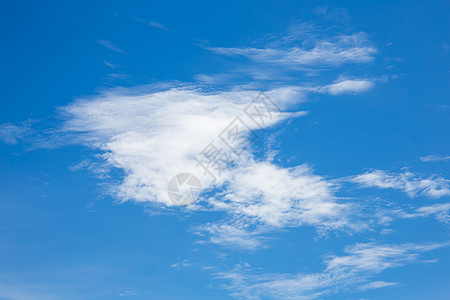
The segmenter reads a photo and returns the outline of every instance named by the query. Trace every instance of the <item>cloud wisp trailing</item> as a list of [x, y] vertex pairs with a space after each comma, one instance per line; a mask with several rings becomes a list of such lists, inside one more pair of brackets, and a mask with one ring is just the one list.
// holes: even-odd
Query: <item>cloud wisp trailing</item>
[[364, 79], [356, 79], [352, 80], [346, 79], [348, 80], [340, 80], [332, 84], [328, 85], [318, 88], [319, 92], [327, 93], [331, 95], [350, 94], [354, 93], [358, 93], [366, 91], [370, 89], [374, 86], [374, 82], [372, 80]]
[[97, 40], [97, 43], [107, 48], [108, 49], [121, 54], [126, 54], [125, 52], [118, 47], [112, 42], [107, 40]]
[[228, 281], [228, 288], [233, 291], [233, 296], [237, 298], [256, 299], [274, 298], [279, 299], [317, 299], [344, 291], [362, 291], [397, 285], [398, 283], [377, 280], [377, 276], [385, 270], [400, 267], [418, 260], [421, 253], [448, 246], [448, 243], [382, 245], [374, 243], [364, 243], [345, 248], [345, 255], [328, 257], [324, 262], [325, 268], [322, 272], [316, 273], [280, 274], [274, 273], [270, 274], [266, 273], [262, 274], [240, 267], [228, 272], [217, 273], [218, 278]]
[[[273, 64], [285, 66], [292, 68], [317, 67], [337, 67], [349, 63], [355, 63], [359, 64], [366, 63], [373, 61], [374, 55], [377, 51], [375, 47], [371, 46], [368, 42], [367, 35], [363, 33], [357, 33], [349, 35], [339, 35], [328, 38], [318, 38], [313, 35], [303, 36], [299, 37], [291, 32], [291, 34], [287, 35], [274, 45], [274, 42], [261, 48], [251, 47], [229, 47], [210, 47], [209, 50], [219, 55], [232, 56], [239, 56], [247, 58], [255, 62]], [[304, 39], [301, 46], [291, 46], [282, 41], [290, 40], [289, 41], [300, 39]]]
[[150, 21], [148, 22], [149, 26], [156, 28], [161, 29], [165, 31], [170, 31], [170, 29], [169, 29], [160, 23], [155, 21]]
[[13, 145], [18, 143], [19, 141], [28, 137], [33, 131], [32, 124], [32, 120], [24, 122], [20, 125], [15, 125], [11, 123], [8, 123], [0, 124], [0, 140], [9, 145]]
[[399, 216], [407, 219], [412, 218], [427, 217], [431, 216], [436, 218], [439, 222], [446, 223], [446, 224], [450, 223], [450, 203], [439, 203], [434, 205], [426, 206], [422, 206], [416, 209], [412, 212], [403, 212], [399, 213]]
[[433, 198], [438, 198], [450, 195], [450, 181], [442, 177], [437, 176], [433, 176], [426, 178], [408, 171], [404, 171], [403, 173], [390, 173], [380, 170], [374, 170], [349, 178], [349, 181], [359, 184], [362, 187], [373, 187], [385, 189], [397, 189], [405, 193], [411, 197], [421, 195]]
[[424, 162], [445, 162], [450, 161], [450, 156], [434, 155], [430, 155], [422, 157], [419, 159]]

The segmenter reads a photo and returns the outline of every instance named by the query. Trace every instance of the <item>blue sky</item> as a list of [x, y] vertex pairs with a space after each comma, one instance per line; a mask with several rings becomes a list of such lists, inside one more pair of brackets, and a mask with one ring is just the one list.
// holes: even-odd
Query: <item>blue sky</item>
[[[0, 133], [0, 300], [71, 299], [445, 299], [449, 298], [450, 224], [449, 35], [448, 3], [444, 1], [345, 1], [258, 1], [205, 2], [201, 1], [72, 1], [5, 1], [1, 2], [0, 71], [2, 90]], [[189, 206], [175, 206], [167, 194], [168, 182], [179, 173], [190, 173], [199, 179], [204, 192]], [[195, 162], [211, 144], [229, 157], [214, 180]], [[223, 143], [235, 119], [247, 126], [236, 147], [238, 156]], [[248, 109], [261, 108], [262, 98], [275, 108], [262, 126], [252, 119]]]

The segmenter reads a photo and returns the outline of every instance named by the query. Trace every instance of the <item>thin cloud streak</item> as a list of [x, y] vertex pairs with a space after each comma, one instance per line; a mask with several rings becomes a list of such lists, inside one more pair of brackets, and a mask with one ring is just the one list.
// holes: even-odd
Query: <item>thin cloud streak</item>
[[111, 41], [105, 40], [97, 40], [97, 43], [111, 50], [121, 54], [127, 54], [119, 48], [113, 43]]
[[148, 22], [149, 26], [156, 28], [161, 29], [165, 31], [170, 31], [170, 29], [169, 29], [160, 23], [155, 21], [150, 21]]
[[450, 161], [450, 156], [432, 155], [427, 155], [429, 156], [421, 157], [420, 159], [421, 161], [426, 162], [445, 162]]
[[341, 80], [329, 85], [323, 87], [318, 89], [321, 92], [328, 93], [332, 95], [338, 95], [345, 94], [358, 93], [366, 91], [372, 88], [374, 85], [373, 81], [368, 80], [364, 79], [359, 79], [357, 80]]
[[362, 187], [373, 187], [385, 189], [397, 189], [405, 192], [408, 196], [413, 197], [419, 195], [419, 194], [433, 198], [438, 198], [450, 195], [450, 181], [442, 177], [437, 176], [433, 176], [426, 178], [408, 171], [401, 173], [390, 173], [380, 170], [373, 170], [360, 175], [354, 176], [347, 179], [348, 180], [358, 184]]
[[333, 295], [343, 291], [363, 291], [398, 285], [396, 282], [390, 282], [374, 280], [379, 274], [386, 270], [403, 266], [416, 261], [420, 253], [429, 251], [448, 246], [450, 243], [418, 244], [382, 245], [372, 243], [351, 245], [345, 249], [345, 255], [339, 256], [332, 256], [324, 260], [325, 268], [321, 273], [306, 273], [290, 274], [268, 273], [262, 274], [249, 268], [238, 266], [232, 271], [218, 273], [216, 278], [230, 282], [227, 287], [232, 293], [232, 297], [248, 299], [266, 299], [267, 297], [277, 299], [302, 299], [302, 300], [323, 298], [325, 296]]
[[244, 57], [256, 62], [275, 64], [296, 68], [307, 66], [321, 67], [335, 67], [340, 66], [346, 63], [356, 63], [361, 64], [373, 61], [374, 55], [377, 51], [375, 47], [368, 45], [367, 35], [363, 33], [357, 33], [352, 35], [342, 35], [327, 39], [315, 39], [311, 42], [312, 46], [308, 47], [303, 47], [295, 46], [291, 47], [285, 46], [274, 48], [267, 46], [262, 48], [248, 47], [242, 48], [212, 47], [206, 48], [219, 55]]

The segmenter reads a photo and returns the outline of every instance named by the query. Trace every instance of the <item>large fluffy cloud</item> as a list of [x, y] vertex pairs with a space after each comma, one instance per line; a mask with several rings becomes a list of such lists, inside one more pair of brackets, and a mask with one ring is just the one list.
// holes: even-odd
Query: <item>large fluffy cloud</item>
[[[208, 93], [193, 88], [179, 87], [131, 95], [129, 90], [113, 91], [88, 99], [81, 99], [62, 109], [66, 119], [63, 130], [67, 133], [75, 133], [78, 141], [101, 151], [105, 164], [123, 170], [125, 179], [115, 188], [115, 195], [121, 200], [148, 201], [161, 202], [170, 205], [166, 192], [167, 184], [174, 175], [183, 172], [190, 172], [201, 178], [205, 188], [211, 187], [214, 181], [203, 173], [203, 169], [197, 165], [195, 158], [212, 142], [220, 142], [219, 136], [235, 118], [239, 117], [253, 132], [243, 133], [243, 139], [261, 127], [259, 123], [252, 120], [243, 110], [258, 97], [259, 93], [255, 91]], [[294, 102], [301, 100], [301, 95], [294, 89], [280, 89], [267, 92], [272, 97], [276, 97], [278, 106], [285, 107]], [[299, 114], [274, 112], [270, 118], [266, 118], [263, 127], [269, 127], [285, 119]], [[251, 156], [250, 148], [242, 149], [241, 154], [232, 158], [243, 163]], [[224, 173], [216, 184], [223, 183], [231, 173], [240, 171], [235, 168]]]
[[[61, 110], [66, 120], [62, 129], [67, 133], [75, 134], [76, 140], [100, 151], [101, 160], [88, 167], [92, 170], [100, 168], [103, 175], [106, 168], [115, 168], [123, 171], [123, 177], [110, 190], [120, 201], [153, 202], [173, 206], [167, 195], [167, 184], [174, 175], [185, 172], [191, 173], [200, 178], [204, 190], [214, 191], [203, 198], [197, 207], [225, 211], [231, 217], [218, 223], [206, 225], [201, 229], [211, 233], [213, 242], [233, 243], [246, 247], [258, 245], [258, 234], [270, 227], [275, 228], [290, 226], [311, 225], [321, 229], [340, 228], [348, 225], [349, 204], [340, 203], [333, 193], [333, 186], [322, 177], [317, 175], [306, 165], [284, 168], [269, 161], [256, 158], [253, 154], [253, 145], [249, 143], [258, 133], [289, 118], [299, 116], [303, 112], [285, 112], [303, 100], [302, 89], [291, 87], [267, 91], [263, 96], [257, 91], [237, 91], [209, 93], [196, 88], [183, 86], [163, 88], [144, 91], [128, 90], [113, 90], [92, 98], [78, 100]], [[197, 162], [200, 152], [212, 143], [228, 154], [231, 162], [224, 166], [219, 177], [213, 178]], [[245, 147], [238, 148], [239, 156], [228, 148], [220, 137], [226, 137], [229, 132], [224, 130], [237, 119], [245, 123], [250, 131], [243, 135]], [[259, 105], [260, 115], [251, 106], [260, 101], [261, 97], [283, 111], [264, 111]], [[242, 236], [255, 237], [253, 242], [247, 243]], [[251, 230], [248, 226], [256, 226], [258, 231]]]

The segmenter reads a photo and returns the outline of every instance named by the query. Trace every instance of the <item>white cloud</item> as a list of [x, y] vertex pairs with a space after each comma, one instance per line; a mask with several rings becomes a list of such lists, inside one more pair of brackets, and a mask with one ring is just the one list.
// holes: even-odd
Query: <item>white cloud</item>
[[370, 89], [375, 85], [372, 81], [364, 79], [360, 79], [358, 80], [342, 80], [332, 84], [319, 88], [320, 92], [328, 93], [332, 95], [337, 95], [349, 93], [354, 93], [363, 92]]
[[[252, 131], [260, 128], [242, 112], [260, 92], [253, 90], [206, 92], [195, 86], [160, 86], [152, 88], [113, 89], [96, 96], [79, 100], [61, 109], [65, 121], [62, 131], [76, 143], [82, 143], [101, 152], [95, 160], [85, 160], [71, 167], [72, 171], [87, 168], [105, 179], [111, 167], [123, 171], [123, 177], [111, 185], [111, 193], [121, 201], [149, 202], [172, 206], [167, 196], [167, 184], [173, 176], [182, 172], [191, 172], [201, 179], [204, 189], [212, 195], [190, 209], [226, 211], [225, 219], [196, 227], [198, 235], [208, 234], [207, 242], [253, 250], [263, 248], [267, 231], [299, 226], [312, 226], [320, 230], [350, 228], [356, 230], [362, 228], [351, 220], [359, 210], [348, 201], [344, 202], [334, 195], [335, 186], [323, 177], [316, 175], [307, 164], [284, 168], [273, 163], [273, 155], [266, 153], [267, 159], [255, 159], [251, 146], [243, 150], [242, 155], [233, 157], [235, 165], [224, 170], [220, 178], [214, 183], [196, 164], [195, 157], [212, 141], [220, 141], [217, 136], [238, 116], [243, 118]], [[251, 275], [241, 271], [219, 274], [232, 281], [231, 289], [239, 290], [235, 295], [250, 299], [268, 295], [278, 299], [311, 299], [346, 289], [368, 290], [396, 285], [392, 282], [372, 281], [374, 276], [387, 269], [400, 266], [417, 259], [418, 253], [441, 247], [442, 244], [420, 245], [409, 244], [393, 245], [360, 244], [346, 249], [346, 255], [329, 257], [323, 272], [308, 274], [271, 274]], [[311, 35], [299, 45], [286, 45], [300, 40], [301, 33], [292, 33], [263, 48], [208, 48], [218, 54], [245, 57], [253, 61], [297, 69], [334, 67], [349, 63], [367, 63], [373, 61], [376, 48], [370, 45], [364, 33], [323, 38], [318, 38]], [[426, 178], [407, 172], [398, 174], [375, 170], [349, 179], [362, 186], [399, 189], [410, 196], [423, 195], [436, 198], [450, 195], [449, 181], [437, 176]], [[302, 101], [306, 90], [336, 95], [366, 91], [374, 86], [374, 81], [367, 79], [341, 79], [331, 84], [312, 88], [286, 87], [271, 90], [266, 93], [286, 112]], [[413, 213], [402, 217], [434, 216], [443, 221], [448, 222], [449, 204], [420, 207]], [[0, 137], [10, 143], [16, 143], [18, 138], [28, 134], [26, 128], [5, 124], [0, 129]], [[301, 116], [304, 111], [277, 115], [264, 125], [264, 130], [289, 118]], [[197, 79], [210, 83], [220, 83], [229, 79], [229, 74], [197, 76]], [[99, 39], [98, 44], [122, 54], [126, 53], [109, 41]], [[390, 221], [392, 217], [379, 210], [373, 214], [381, 223]], [[422, 161], [448, 160], [448, 157], [427, 156]], [[190, 262], [186, 260], [172, 265], [173, 267], [190, 266]], [[256, 70], [257, 80], [265, 80], [269, 77]], [[149, 22], [149, 26], [169, 30], [156, 22]], [[121, 77], [123, 74], [108, 74], [112, 77]]]
[[164, 26], [160, 23], [155, 21], [150, 21], [148, 22], [149, 26], [156, 28], [161, 29], [165, 31], [170, 31], [169, 29]]
[[[204, 191], [214, 191], [213, 196], [188, 209], [208, 209], [228, 212], [228, 219], [197, 228], [208, 233], [210, 242], [250, 249], [260, 247], [264, 239], [260, 234], [270, 229], [304, 225], [313, 226], [321, 231], [352, 227], [348, 219], [353, 207], [349, 204], [341, 203], [333, 194], [333, 186], [323, 178], [317, 175], [306, 165], [284, 168], [267, 161], [256, 160], [252, 155], [252, 145], [245, 149], [240, 156], [233, 155], [234, 165], [224, 170], [215, 183], [193, 159], [212, 141], [222, 149], [227, 149], [217, 136], [239, 115], [252, 130], [258, 129], [258, 125], [243, 113], [244, 109], [260, 93], [256, 91], [239, 91], [207, 93], [193, 87], [173, 87], [148, 91], [124, 90], [113, 90], [92, 98], [79, 100], [61, 110], [66, 120], [62, 131], [72, 136], [74, 141], [99, 150], [98, 161], [85, 161], [74, 169], [84, 167], [102, 176], [106, 176], [105, 170], [116, 168], [123, 171], [124, 176], [118, 183], [111, 186], [111, 193], [121, 201], [156, 202], [171, 206], [167, 193], [167, 185], [172, 177], [183, 172], [189, 172], [201, 179]], [[278, 106], [285, 110], [304, 99], [300, 89], [289, 87], [269, 91], [265, 93], [275, 101]], [[293, 113], [273, 114], [273, 118], [264, 124], [267, 129], [285, 119], [302, 115], [302, 112]]]
[[170, 29], [169, 29], [160, 23], [155, 21], [148, 21], [142, 18], [137, 17], [132, 15], [129, 16], [137, 22], [144, 25], [148, 25], [155, 28], [161, 29], [165, 31], [170, 31]]
[[252, 299], [263, 299], [267, 298], [280, 299], [316, 299], [328, 295], [335, 294], [344, 290], [350, 291], [374, 289], [396, 285], [398, 283], [381, 281], [372, 281], [376, 276], [385, 270], [402, 266], [417, 260], [420, 253], [432, 250], [449, 245], [448, 243], [434, 244], [411, 244], [389, 245], [379, 245], [372, 243], [359, 244], [345, 249], [346, 255], [340, 256], [333, 256], [325, 261], [326, 267], [323, 272], [307, 274], [302, 273], [294, 274], [283, 274], [273, 273], [259, 274], [250, 270], [239, 267], [229, 272], [218, 273], [218, 278], [229, 281], [228, 289], [232, 290], [232, 296], [239, 298]]
[[407, 218], [411, 218], [424, 217], [433, 216], [439, 221], [443, 223], [450, 223], [450, 214], [449, 216], [450, 208], [450, 203], [438, 203], [440, 204], [436, 204], [429, 206], [424, 206], [417, 208], [414, 212], [410, 213], [403, 212], [399, 214], [401, 216], [399, 217]]
[[194, 264], [190, 263], [188, 259], [184, 259], [183, 261], [172, 264], [171, 267], [173, 268], [190, 267]]
[[[236, 116], [242, 115], [244, 109], [259, 93], [254, 91], [211, 93], [204, 93], [194, 89], [184, 88], [173, 88], [161, 91], [129, 95], [130, 91], [114, 91], [89, 99], [82, 99], [62, 109], [67, 120], [64, 125], [64, 133], [76, 133], [78, 141], [102, 151], [102, 157], [108, 165], [123, 170], [125, 174], [123, 181], [115, 188], [115, 195], [122, 200], [133, 200], [138, 202], [153, 201], [160, 202], [170, 205], [166, 193], [167, 184], [174, 175], [183, 172], [191, 172], [201, 178], [205, 188], [212, 187], [211, 179], [203, 174], [203, 170], [197, 166], [194, 159], [210, 142], [218, 139], [218, 134], [222, 132]], [[283, 107], [290, 102], [299, 100], [298, 95], [293, 89], [281, 89], [267, 92], [277, 96], [278, 104]], [[271, 126], [285, 118], [297, 115], [286, 113], [268, 122], [265, 126]], [[246, 150], [238, 159], [244, 162], [251, 154]], [[257, 129], [257, 125], [249, 119], [245, 120], [252, 129]], [[223, 183], [227, 177], [225, 173], [218, 183]]]
[[85, 159], [80, 162], [77, 163], [68, 167], [70, 171], [74, 172], [86, 169], [90, 171], [95, 174], [98, 178], [107, 179], [105, 178], [110, 178], [109, 173], [111, 170], [110, 166], [106, 164], [96, 161], [99, 160], [100, 162], [103, 158], [99, 155], [96, 156], [97, 160], [95, 160]]
[[[26, 283], [22, 281], [19, 283], [7, 282], [7, 280], [2, 280], [4, 281], [0, 286], [0, 299], [9, 300], [35, 300], [46, 299], [50, 300], [67, 299], [76, 299], [71, 295], [66, 294], [59, 289], [57, 289], [53, 286], [49, 286], [41, 284], [33, 283]], [[10, 275], [11, 279], [16, 274]]]
[[[256, 62], [277, 64], [287, 66], [294, 68], [309, 66], [319, 67], [330, 66], [339, 66], [345, 63], [365, 63], [373, 61], [373, 55], [378, 51], [374, 47], [369, 45], [366, 34], [362, 33], [357, 33], [350, 35], [341, 35], [329, 38], [314, 38], [314, 36], [309, 36], [309, 40], [301, 46], [292, 46], [288, 47], [284, 46], [272, 47], [269, 45], [263, 48], [253, 48], [255, 47], [239, 48], [213, 47], [207, 49], [221, 55], [232, 56], [243, 56]], [[296, 39], [292, 35], [288, 35], [284, 40], [288, 39], [291, 41]]]
[[0, 140], [1, 140], [5, 143], [10, 145], [17, 144], [19, 140], [21, 140], [29, 136], [33, 131], [31, 127], [31, 125], [32, 121], [28, 121], [26, 122], [25, 122], [20, 125], [15, 125], [10, 123], [6, 123], [0, 124]]
[[445, 162], [450, 160], [450, 156], [432, 155], [427, 155], [429, 156], [421, 157], [420, 159], [421, 161], [426, 162], [438, 162], [442, 161]]
[[97, 43], [111, 50], [122, 54], [127, 54], [123, 51], [113, 43], [111, 41], [105, 40], [97, 40]]
[[363, 291], [375, 289], [386, 287], [394, 286], [398, 284], [394, 282], [378, 281], [374, 281], [359, 287], [359, 290]]
[[374, 170], [350, 178], [350, 181], [354, 182], [363, 187], [392, 188], [400, 190], [406, 193], [411, 197], [418, 195], [418, 194], [434, 198], [438, 198], [450, 195], [450, 181], [444, 178], [437, 176], [433, 176], [426, 178], [408, 171], [404, 171], [403, 173], [388, 173], [381, 170]]
[[336, 228], [344, 225], [347, 205], [336, 203], [330, 184], [321, 177], [313, 174], [312, 170], [307, 166], [303, 165], [291, 168], [283, 168], [268, 162], [249, 161], [245, 166], [241, 166], [238, 170], [233, 171], [224, 192], [217, 206], [233, 212], [237, 215], [253, 218], [264, 224], [275, 227], [296, 226], [304, 224], [327, 228]]
[[331, 258], [327, 263], [327, 271], [349, 269], [354, 271], [379, 273], [386, 269], [400, 266], [407, 262], [415, 260], [417, 257], [417, 252], [429, 251], [447, 245], [445, 244], [425, 244], [421, 245], [415, 244], [389, 245], [378, 245], [369, 243], [371, 244], [358, 244], [345, 250], [349, 254], [345, 256], [336, 256]]
[[102, 63], [112, 69], [116, 69], [118, 66], [107, 61], [102, 60]]
[[229, 247], [249, 250], [264, 249], [264, 242], [266, 239], [261, 235], [263, 232], [262, 228], [253, 226], [246, 220], [235, 218], [234, 220], [230, 221], [211, 223], [205, 224], [196, 228], [197, 232], [196, 233], [202, 236], [206, 232], [209, 236], [208, 242], [218, 244]]

